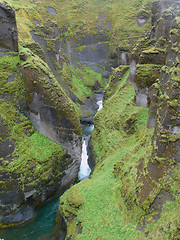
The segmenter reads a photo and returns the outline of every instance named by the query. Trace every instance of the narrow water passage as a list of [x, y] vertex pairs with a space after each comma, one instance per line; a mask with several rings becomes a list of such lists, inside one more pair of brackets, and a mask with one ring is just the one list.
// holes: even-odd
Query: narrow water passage
[[[89, 178], [91, 171], [91, 170], [88, 163], [88, 158], [87, 147], [89, 142], [90, 136], [91, 135], [86, 135], [88, 136], [83, 136], [82, 139], [82, 154], [81, 161], [80, 170], [78, 176], [78, 180], [81, 181], [81, 180]], [[92, 124], [90, 129], [94, 130], [93, 129], [94, 127]], [[88, 127], [89, 129], [89, 126]]]
[[[89, 178], [91, 172], [91, 168], [89, 167], [88, 160], [88, 155], [87, 150], [91, 134], [94, 128], [94, 125], [92, 124], [90, 125], [86, 125], [88, 126], [83, 127], [82, 132], [82, 153], [80, 169], [78, 176], [78, 180], [81, 181], [81, 180]], [[97, 112], [103, 107], [103, 104], [102, 95], [98, 95], [97, 93], [96, 97], [97, 99], [97, 103], [98, 107]]]
[[99, 105], [98, 112], [103, 106], [103, 100], [98, 100], [100, 101], [97, 101], [98, 107]]
[[[5, 240], [58, 240], [55, 236], [56, 220], [55, 222], [56, 216], [56, 215], [59, 205], [59, 198], [58, 198], [54, 200], [41, 207], [39, 211], [38, 216], [35, 220], [22, 226], [0, 230], [0, 238], [4, 239]], [[90, 138], [90, 136], [94, 128], [93, 124], [89, 125], [87, 125], [83, 127], [82, 132], [83, 137], [82, 142], [82, 160], [79, 175], [78, 173], [79, 180], [81, 180], [89, 177], [91, 170], [88, 164], [88, 158], [87, 149]], [[98, 107], [97, 111], [99, 111], [102, 107], [102, 94], [97, 94], [97, 103], [99, 107]]]

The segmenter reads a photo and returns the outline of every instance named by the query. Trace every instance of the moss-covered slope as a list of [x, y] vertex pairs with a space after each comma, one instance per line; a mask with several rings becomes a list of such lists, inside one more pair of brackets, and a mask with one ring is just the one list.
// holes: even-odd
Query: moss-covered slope
[[[97, 157], [97, 164], [94, 171], [89, 180], [83, 181], [66, 192], [60, 199], [60, 212], [67, 218], [67, 238], [76, 239], [152, 239], [161, 239], [162, 236], [165, 239], [178, 239], [178, 212], [179, 207], [178, 202], [178, 168], [177, 164], [168, 165], [168, 170], [165, 174], [160, 166], [167, 168], [162, 158], [158, 168], [158, 162], [153, 166], [150, 160], [153, 149], [152, 141], [153, 129], [147, 129], [148, 108], [142, 107], [136, 107], [134, 103], [134, 88], [133, 84], [127, 82], [127, 73], [117, 84], [113, 94], [109, 99], [105, 101], [103, 109], [97, 114], [94, 120], [95, 128], [92, 134], [92, 138], [93, 150]], [[154, 179], [157, 171], [158, 181]]]
[[[148, 109], [135, 107], [133, 103], [134, 93], [134, 88], [132, 83], [127, 83], [128, 71], [124, 77], [116, 86], [114, 94], [104, 103], [104, 107], [96, 116], [94, 120], [95, 128], [92, 134], [92, 139], [93, 149], [97, 156], [97, 165], [90, 180], [83, 181], [74, 189], [79, 188], [78, 192], [84, 200], [80, 207], [73, 206], [69, 200], [69, 194], [71, 194], [71, 190], [66, 192], [61, 199], [60, 211], [64, 214], [69, 221], [68, 232], [67, 237], [73, 235], [72, 239], [77, 239], [74, 235], [71, 231], [75, 231], [75, 236], [79, 233], [77, 229], [71, 226], [71, 217], [69, 218], [68, 212], [77, 215], [76, 224], [79, 223], [82, 228], [82, 233], [78, 235], [78, 239], [120, 239], [132, 239], [137, 237], [138, 232], [135, 227], [140, 215], [145, 215], [144, 211], [136, 205], [130, 210], [124, 199], [120, 194], [123, 185], [126, 190], [123, 191], [125, 197], [125, 192], [129, 192], [133, 198], [136, 185], [133, 182], [134, 177], [137, 176], [137, 170], [135, 170], [138, 164], [139, 158], [149, 154], [152, 131], [146, 130], [146, 124], [148, 113]], [[118, 173], [122, 174], [123, 182], [117, 180]], [[128, 198], [129, 206], [133, 199]]]
[[[68, 230], [67, 239], [175, 239], [179, 239], [179, 179], [178, 175], [179, 169], [179, 106], [179, 34], [179, 12], [180, 6], [178, 1], [154, 1], [152, 5], [152, 29], [145, 39], [140, 39], [132, 52], [131, 58], [133, 62], [129, 78], [131, 83], [128, 79], [127, 67], [120, 66], [112, 71], [109, 82], [104, 92], [104, 98], [103, 109], [98, 112], [94, 119], [95, 128], [92, 134], [93, 151], [96, 155], [97, 164], [91, 178], [82, 182], [65, 193], [60, 199], [60, 206], [59, 211], [66, 217]], [[80, 204], [75, 204], [72, 196], [76, 191], [78, 197], [74, 200]], [[134, 63], [140, 63], [132, 75]], [[158, 18], [162, 14], [161, 18], [156, 22]]]

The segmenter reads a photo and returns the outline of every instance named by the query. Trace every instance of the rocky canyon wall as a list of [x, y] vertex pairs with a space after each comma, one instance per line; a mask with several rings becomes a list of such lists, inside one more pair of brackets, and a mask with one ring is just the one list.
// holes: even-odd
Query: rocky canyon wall
[[21, 47], [18, 53], [18, 43], [15, 13], [13, 7], [7, 3], [1, 0], [0, 5], [0, 16], [1, 20], [0, 25], [1, 36], [0, 49], [1, 62], [0, 77], [1, 82], [0, 99], [0, 134], [1, 138], [0, 145], [1, 170], [0, 179], [1, 188], [0, 193], [0, 224], [2, 228], [14, 224], [22, 223], [36, 216], [37, 210], [44, 203], [63, 192], [71, 183], [75, 181], [80, 166], [81, 146], [81, 135], [80, 122], [73, 104], [71, 100], [59, 84], [48, 65], [40, 58], [36, 55], [32, 53], [30, 49]]
[[[180, 10], [179, 1], [150, 1], [147, 6], [142, 8], [137, 15], [137, 24], [140, 29], [151, 20], [151, 26], [148, 33], [144, 37], [139, 39], [131, 50], [130, 59], [131, 66], [121, 66], [112, 69], [108, 83], [104, 90], [103, 109], [95, 116], [94, 121], [95, 128], [92, 134], [92, 140], [93, 152], [96, 156], [96, 168], [90, 179], [72, 188], [61, 197], [59, 210], [67, 219], [69, 225], [67, 236], [71, 239], [86, 239], [90, 238], [97, 239], [175, 239], [179, 239], [178, 220], [178, 208], [179, 186], [178, 182], [180, 138], [179, 130], [180, 102], [179, 98], [180, 86], [179, 57], [180, 49], [179, 40], [180, 28], [179, 24]], [[123, 50], [120, 42], [119, 44], [119, 50]], [[111, 40], [115, 41], [117, 35]]]

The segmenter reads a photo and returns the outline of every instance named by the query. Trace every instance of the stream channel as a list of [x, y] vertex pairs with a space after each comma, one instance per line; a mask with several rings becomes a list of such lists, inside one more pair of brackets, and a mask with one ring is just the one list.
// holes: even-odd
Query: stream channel
[[[61, 236], [57, 238], [56, 233], [56, 215], [59, 205], [59, 197], [58, 197], [40, 208], [37, 218], [30, 222], [21, 226], [17, 227], [0, 230], [0, 239], [9, 240], [62, 240], [65, 239]], [[80, 169], [78, 176], [78, 181], [80, 181], [84, 179], [89, 178], [91, 171], [91, 170], [88, 163], [88, 144], [90, 139], [91, 133], [94, 128], [93, 124], [82, 125], [82, 155]], [[102, 107], [102, 94], [96, 94], [96, 98], [98, 106], [98, 112]]]

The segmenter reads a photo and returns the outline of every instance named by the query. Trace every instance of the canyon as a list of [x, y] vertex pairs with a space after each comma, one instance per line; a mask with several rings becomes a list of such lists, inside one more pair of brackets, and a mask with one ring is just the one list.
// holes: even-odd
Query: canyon
[[[0, 229], [0, 238], [2, 230], [18, 226], [36, 218], [41, 207], [50, 201], [60, 196], [60, 200], [56, 218], [56, 235], [53, 239], [80, 239], [84, 240], [129, 239], [179, 239], [179, 172], [180, 150], [180, 12], [180, 2], [176, 0], [134, 0], [130, 1], [120, 0], [96, 0], [92, 1], [72, 0], [32, 1], [12, 0], [6, 1], [0, 0]], [[81, 139], [83, 126], [93, 126], [94, 128], [90, 137], [87, 152], [89, 156], [89, 164], [92, 169], [89, 179], [85, 179], [77, 183], [78, 175], [85, 138]], [[99, 108], [97, 96], [103, 95], [103, 108]], [[66, 229], [66, 237], [62, 232], [61, 228]]]

